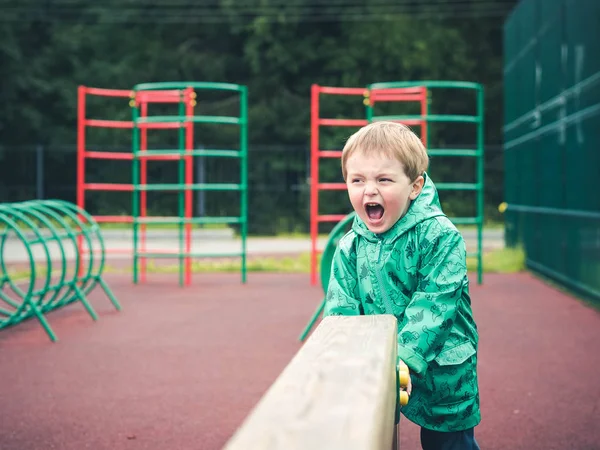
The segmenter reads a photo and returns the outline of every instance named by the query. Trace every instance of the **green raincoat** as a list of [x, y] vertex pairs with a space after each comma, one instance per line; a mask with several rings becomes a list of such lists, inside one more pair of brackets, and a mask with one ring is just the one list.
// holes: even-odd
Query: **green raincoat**
[[326, 301], [324, 315], [394, 314], [398, 320], [398, 357], [410, 367], [413, 388], [409, 403], [400, 410], [408, 419], [422, 427], [438, 431], [458, 431], [473, 427], [480, 422], [479, 397], [476, 367], [477, 359], [478, 333], [472, 314], [468, 285], [465, 243], [460, 233], [442, 211], [434, 183], [426, 175], [422, 193], [413, 201], [405, 215], [387, 232], [380, 234], [372, 233], [357, 215], [350, 231], [340, 240], [334, 257]]

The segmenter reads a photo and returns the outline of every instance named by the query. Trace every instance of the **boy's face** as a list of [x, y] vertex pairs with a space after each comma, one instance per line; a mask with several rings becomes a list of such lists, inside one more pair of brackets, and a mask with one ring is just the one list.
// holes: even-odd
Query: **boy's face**
[[382, 157], [366, 156], [358, 151], [349, 157], [346, 163], [347, 175], [346, 182], [351, 203], [356, 212], [370, 230], [375, 233], [382, 233], [390, 229], [407, 211], [411, 201], [417, 197], [422, 189], [424, 181], [422, 175], [412, 182], [405, 174], [403, 165], [399, 160]]

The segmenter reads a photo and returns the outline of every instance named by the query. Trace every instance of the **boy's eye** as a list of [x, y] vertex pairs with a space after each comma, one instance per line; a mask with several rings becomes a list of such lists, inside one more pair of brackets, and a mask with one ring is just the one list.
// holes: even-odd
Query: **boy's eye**
[[392, 180], [388, 178], [381, 178], [380, 181], [383, 182], [391, 182]]
[[355, 178], [353, 178], [352, 181], [352, 183], [356, 183], [361, 182], [361, 179]]

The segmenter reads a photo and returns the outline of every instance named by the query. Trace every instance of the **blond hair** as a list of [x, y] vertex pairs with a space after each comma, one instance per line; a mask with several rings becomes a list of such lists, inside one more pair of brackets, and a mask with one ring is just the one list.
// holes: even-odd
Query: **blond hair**
[[429, 160], [426, 149], [419, 137], [407, 126], [399, 123], [380, 121], [365, 126], [349, 137], [343, 149], [341, 160], [343, 178], [346, 180], [347, 174], [346, 164], [349, 157], [358, 151], [365, 155], [375, 155], [382, 156], [392, 159], [396, 159], [403, 164], [405, 173], [411, 181], [424, 174], [429, 164]]

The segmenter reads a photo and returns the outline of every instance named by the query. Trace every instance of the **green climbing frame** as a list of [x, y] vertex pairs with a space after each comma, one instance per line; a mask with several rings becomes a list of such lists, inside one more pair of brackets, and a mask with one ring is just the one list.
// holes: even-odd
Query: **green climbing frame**
[[[476, 215], [472, 217], [449, 217], [457, 225], [468, 224], [477, 226], [477, 248], [475, 252], [471, 252], [466, 255], [477, 259], [477, 280], [480, 285], [483, 280], [483, 257], [484, 193], [484, 95], [483, 88], [480, 84], [468, 82], [442, 81], [422, 81], [420, 82], [397, 82], [375, 83], [367, 87], [368, 92], [379, 89], [409, 88], [424, 87], [428, 89], [459, 89], [475, 91], [476, 95], [476, 111], [474, 115], [451, 115], [429, 114], [429, 110], [425, 115], [375, 115], [374, 109], [370, 102], [366, 102], [366, 117], [369, 122], [382, 120], [399, 121], [411, 121], [469, 123], [475, 124], [477, 128], [475, 149], [456, 149], [428, 148], [428, 155], [433, 156], [443, 156], [476, 158], [476, 183], [435, 183], [438, 190], [458, 191], [463, 190], [476, 192]], [[321, 282], [324, 293], [326, 294], [330, 275], [333, 256], [338, 243], [341, 238], [347, 231], [354, 218], [355, 214], [351, 213], [336, 225], [331, 232], [321, 257]], [[325, 305], [324, 298], [317, 308], [300, 336], [300, 342], [305, 339], [323, 310]], [[430, 142], [427, 135], [425, 141]]]
[[[29, 318], [36, 317], [52, 341], [58, 340], [44, 314], [78, 301], [83, 305], [94, 321], [97, 316], [86, 296], [99, 284], [116, 309], [120, 310], [121, 306], [102, 277], [105, 265], [105, 248], [98, 224], [83, 210], [68, 202], [56, 200], [33, 200], [16, 203], [0, 204], [0, 305], [0, 329], [20, 323]], [[17, 252], [15, 247], [21, 247], [24, 252]]]
[[[458, 89], [476, 91], [476, 111], [474, 115], [449, 115], [429, 114], [429, 111], [425, 116], [417, 115], [376, 115], [370, 103], [366, 106], [366, 113], [368, 121], [379, 121], [383, 120], [400, 121], [422, 120], [428, 123], [433, 122], [440, 123], [444, 122], [465, 123], [471, 123], [476, 125], [476, 143], [474, 149], [458, 149], [428, 148], [428, 155], [433, 156], [467, 157], [476, 159], [475, 183], [435, 183], [438, 191], [474, 191], [476, 195], [476, 215], [472, 217], [450, 217], [454, 224], [459, 225], [467, 224], [477, 226], [477, 247], [475, 252], [471, 252], [466, 256], [475, 257], [477, 261], [477, 276], [478, 284], [483, 283], [483, 236], [484, 214], [484, 93], [483, 88], [480, 84], [468, 82], [446, 81], [419, 81], [417, 82], [395, 82], [375, 83], [368, 86], [369, 90], [401, 88], [424, 87], [428, 89]], [[426, 142], [430, 142], [427, 136]]]
[[[189, 258], [236, 256], [241, 257], [241, 272], [242, 282], [246, 283], [247, 273], [246, 253], [247, 241], [247, 212], [248, 172], [247, 151], [248, 131], [247, 108], [247, 86], [224, 83], [198, 82], [163, 82], [139, 84], [133, 87], [134, 96], [144, 91], [165, 91], [180, 90], [179, 115], [141, 117], [138, 104], [133, 101], [133, 154], [134, 158], [132, 167], [133, 191], [133, 238], [134, 242], [133, 265], [133, 282], [138, 283], [140, 258], [171, 258], [175, 255], [179, 260], [179, 275], [180, 285], [189, 283], [190, 271]], [[187, 183], [184, 158], [180, 158], [179, 163], [178, 183], [170, 184], [140, 184], [140, 159], [147, 153], [154, 155], [168, 155], [196, 157], [223, 157], [240, 159], [240, 183]], [[240, 224], [241, 250], [235, 253], [204, 253], [191, 251], [189, 234], [186, 239], [185, 226], [194, 224]], [[240, 191], [240, 215], [233, 217], [191, 217], [191, 211], [186, 208], [185, 194], [190, 191]], [[207, 149], [192, 149], [186, 134], [185, 126], [191, 122], [196, 123], [234, 125], [239, 126], [239, 150]], [[230, 91], [239, 93], [239, 116], [219, 116], [193, 115], [185, 103], [190, 101], [185, 95], [191, 91], [192, 101], [195, 105], [196, 91], [209, 90]], [[140, 224], [171, 223], [179, 226], [179, 249], [176, 253], [148, 252], [140, 250]], [[142, 191], [178, 191], [178, 217], [173, 218], [155, 217], [140, 217], [140, 195]], [[173, 149], [151, 150], [144, 153], [140, 147], [140, 128], [147, 124], [175, 124], [179, 124], [179, 148]]]

